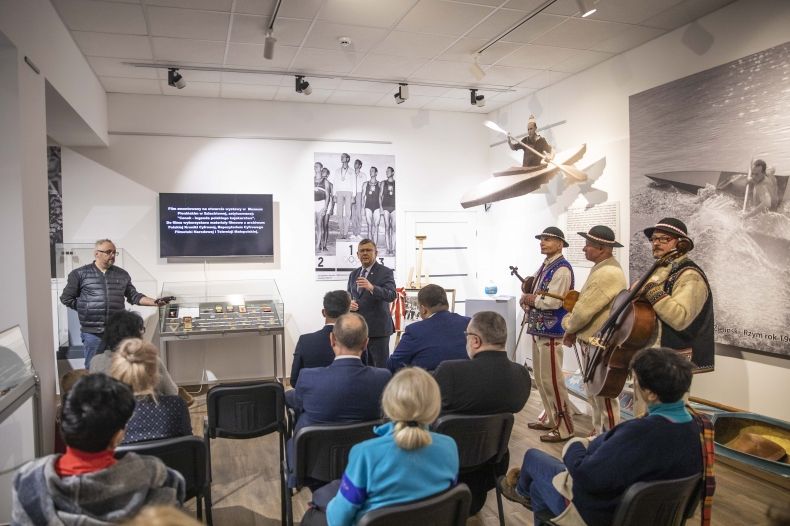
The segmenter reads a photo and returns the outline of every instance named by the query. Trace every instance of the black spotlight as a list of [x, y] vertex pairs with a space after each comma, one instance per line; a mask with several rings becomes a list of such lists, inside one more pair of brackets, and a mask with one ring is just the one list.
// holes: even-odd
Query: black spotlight
[[470, 103], [474, 106], [481, 107], [485, 107], [485, 95], [477, 95], [477, 89], [470, 89]]
[[306, 95], [310, 95], [312, 91], [309, 82], [305, 80], [304, 76], [295, 76], [295, 88], [296, 92]]
[[186, 85], [186, 82], [182, 75], [179, 72], [177, 68], [168, 68], [168, 85], [179, 89], [183, 89]]

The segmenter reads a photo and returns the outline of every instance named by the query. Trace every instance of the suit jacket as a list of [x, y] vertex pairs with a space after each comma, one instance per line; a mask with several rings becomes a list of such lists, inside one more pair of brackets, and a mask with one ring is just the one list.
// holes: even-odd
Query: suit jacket
[[299, 338], [295, 348], [290, 377], [290, 385], [295, 386], [298, 380], [299, 374], [302, 369], [321, 367], [329, 366], [335, 359], [335, 355], [331, 345], [329, 336], [333, 329], [333, 325], [327, 324], [321, 329], [315, 332], [302, 335]]
[[442, 399], [442, 413], [451, 413], [481, 415], [508, 412], [517, 414], [524, 406], [529, 396], [531, 385], [530, 377], [526, 367], [510, 360], [505, 351], [482, 351], [470, 360], [455, 360], [442, 362], [433, 374], [440, 388]]
[[411, 324], [407, 326], [396, 348], [387, 361], [387, 368], [393, 372], [407, 365], [418, 366], [432, 372], [444, 360], [467, 359], [465, 331], [471, 318], [444, 310], [437, 312], [428, 318]]
[[389, 370], [365, 366], [360, 359], [354, 358], [335, 359], [329, 367], [306, 369], [301, 371], [296, 387], [294, 400], [296, 408], [301, 412], [296, 425], [296, 431], [307, 425], [351, 422], [377, 419], [381, 417], [381, 396], [385, 386], [391, 377]]
[[364, 317], [368, 326], [369, 337], [382, 337], [391, 335], [394, 331], [393, 321], [390, 314], [389, 305], [396, 298], [396, 288], [393, 271], [387, 267], [378, 263], [373, 263], [367, 278], [374, 286], [373, 292], [357, 288], [356, 279], [361, 275], [363, 267], [356, 268], [349, 276], [347, 290], [358, 304], [358, 313]]

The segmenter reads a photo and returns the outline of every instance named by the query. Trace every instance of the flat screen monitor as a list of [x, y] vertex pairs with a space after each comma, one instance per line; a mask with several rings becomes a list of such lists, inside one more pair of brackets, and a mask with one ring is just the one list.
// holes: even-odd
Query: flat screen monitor
[[217, 194], [161, 193], [159, 197], [160, 243], [160, 257], [210, 257], [273, 256], [273, 211], [271, 194]]

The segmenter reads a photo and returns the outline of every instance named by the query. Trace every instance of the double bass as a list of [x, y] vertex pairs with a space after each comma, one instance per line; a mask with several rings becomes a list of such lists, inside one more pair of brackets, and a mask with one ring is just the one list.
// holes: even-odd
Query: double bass
[[640, 294], [644, 286], [657, 269], [668, 264], [691, 250], [691, 244], [681, 237], [676, 248], [655, 262], [646, 274], [633, 286], [620, 292], [614, 300], [609, 317], [599, 331], [590, 341], [594, 349], [587, 358], [585, 367], [582, 372], [584, 381], [595, 396], [611, 398], [619, 396], [627, 380], [631, 360], [635, 353], [647, 345], [656, 328], [657, 316], [651, 304]]

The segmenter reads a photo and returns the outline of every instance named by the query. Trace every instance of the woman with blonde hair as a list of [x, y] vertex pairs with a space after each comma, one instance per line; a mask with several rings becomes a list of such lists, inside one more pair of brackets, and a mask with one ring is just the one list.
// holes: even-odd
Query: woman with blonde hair
[[[431, 375], [421, 368], [406, 368], [399, 371], [386, 386], [382, 396], [382, 407], [385, 415], [392, 421], [374, 429], [378, 437], [356, 445], [351, 450], [348, 464], [336, 494], [327, 506], [326, 519], [331, 526], [356, 524], [366, 512], [383, 507], [422, 499], [449, 489], [456, 483], [459, 465], [457, 446], [452, 438], [429, 431], [429, 426], [439, 416], [441, 401], [439, 387]], [[322, 488], [314, 494], [314, 501], [320, 506]]]
[[138, 338], [129, 338], [121, 342], [113, 355], [110, 367], [110, 375], [131, 387], [136, 400], [134, 411], [128, 423], [123, 444], [188, 435], [192, 434], [189, 412], [185, 401], [176, 395], [157, 395], [155, 389], [159, 381], [158, 358], [158, 350], [153, 345]]

